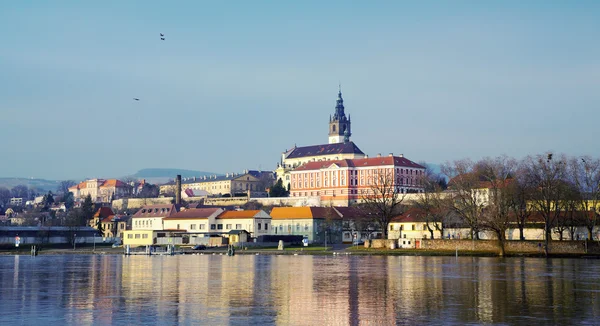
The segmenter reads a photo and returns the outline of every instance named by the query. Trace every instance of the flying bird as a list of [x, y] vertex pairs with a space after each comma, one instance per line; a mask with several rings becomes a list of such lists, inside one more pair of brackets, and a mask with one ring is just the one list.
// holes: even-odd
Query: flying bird
[[136, 101], [139, 101], [141, 99], [137, 98], [132, 98]]
[[162, 38], [160, 39], [164, 41], [166, 39], [164, 37], [160, 37]]
[[163, 37], [165, 35], [162, 33], [160, 33], [160, 36]]

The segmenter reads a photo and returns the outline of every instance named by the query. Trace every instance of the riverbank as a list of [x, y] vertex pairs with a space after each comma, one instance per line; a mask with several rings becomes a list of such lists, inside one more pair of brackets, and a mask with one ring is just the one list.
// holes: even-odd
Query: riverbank
[[[498, 252], [482, 251], [471, 251], [410, 249], [390, 249], [355, 247], [348, 246], [340, 248], [326, 247], [289, 247], [282, 250], [275, 248], [260, 248], [238, 249], [234, 253], [238, 255], [344, 255], [367, 256], [438, 256], [499, 257]], [[37, 253], [39, 255], [124, 255], [124, 247], [118, 247], [114, 248], [107, 246], [92, 248], [93, 247], [70, 248], [54, 248], [52, 247], [40, 249]], [[175, 253], [179, 255], [226, 255], [227, 251], [226, 247], [220, 248], [208, 248], [205, 250], [192, 250], [191, 247], [179, 247]], [[577, 258], [600, 259], [600, 255], [596, 253], [550, 253], [548, 258]], [[0, 255], [31, 255], [31, 251], [30, 247], [20, 247], [22, 248], [4, 249], [0, 250]], [[525, 253], [514, 253], [506, 254], [505, 257], [536, 257], [545, 258], [544, 252], [535, 253], [527, 252]]]

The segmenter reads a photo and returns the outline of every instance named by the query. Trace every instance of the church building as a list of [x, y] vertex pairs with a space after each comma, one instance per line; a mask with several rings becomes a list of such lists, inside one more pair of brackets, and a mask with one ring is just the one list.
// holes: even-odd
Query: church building
[[351, 122], [350, 115], [346, 116], [342, 95], [341, 88], [339, 89], [334, 114], [329, 119], [328, 143], [326, 144], [298, 147], [296, 146], [282, 153], [281, 161], [276, 169], [277, 179], [281, 178], [285, 187], [289, 187], [291, 179], [290, 172], [305, 163], [351, 159], [358, 159], [366, 156], [358, 147], [354, 142], [350, 141], [351, 131]]

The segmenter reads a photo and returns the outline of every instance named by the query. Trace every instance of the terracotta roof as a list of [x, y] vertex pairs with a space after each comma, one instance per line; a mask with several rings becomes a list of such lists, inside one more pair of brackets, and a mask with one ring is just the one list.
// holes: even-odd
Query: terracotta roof
[[326, 218], [333, 218], [337, 219], [341, 218], [338, 212], [336, 212], [333, 208], [329, 207], [274, 207], [271, 212], [272, 219], [303, 219]]
[[425, 212], [421, 209], [412, 207], [402, 214], [395, 217], [391, 220], [391, 222], [396, 223], [411, 223], [426, 222], [426, 216]]
[[115, 179], [111, 179], [104, 181], [104, 183], [99, 187], [128, 187], [129, 185], [119, 180]]
[[367, 158], [355, 159], [333, 160], [327, 161], [309, 162], [304, 164], [294, 170], [295, 171], [318, 170], [329, 167], [334, 164], [338, 165], [340, 167], [352, 167], [381, 166], [390, 166], [390, 165], [402, 167], [424, 168], [424, 167], [404, 157], [392, 156], [385, 157], [381, 157]]
[[172, 204], [165, 204], [161, 205], [148, 205], [144, 206], [133, 215], [133, 217], [167, 217], [171, 216], [179, 211], [179, 206]]
[[114, 215], [114, 213], [110, 207], [100, 207], [95, 213], [93, 216], [93, 217], [98, 218], [103, 218], [103, 219], [109, 216]]
[[305, 157], [326, 155], [345, 154], [365, 154], [352, 142], [347, 142], [345, 143], [340, 143], [317, 145], [301, 147], [296, 147], [289, 151], [286, 157], [288, 159]]
[[84, 181], [76, 185], [72, 186], [68, 188], [69, 190], [73, 189], [73, 190], [85, 188], [86, 186], [86, 182]]
[[169, 217], [163, 218], [163, 220], [170, 220], [193, 219], [205, 219], [207, 218], [219, 210], [219, 208], [198, 208], [194, 209], [187, 209], [179, 212]]
[[119, 222], [126, 222], [129, 220], [130, 216], [122, 215], [112, 215], [106, 218], [101, 221], [102, 223], [106, 223], [115, 221], [115, 220]]
[[245, 210], [241, 211], [225, 211], [220, 214], [217, 218], [220, 219], [231, 219], [248, 218], [252, 218], [260, 212], [260, 210]]

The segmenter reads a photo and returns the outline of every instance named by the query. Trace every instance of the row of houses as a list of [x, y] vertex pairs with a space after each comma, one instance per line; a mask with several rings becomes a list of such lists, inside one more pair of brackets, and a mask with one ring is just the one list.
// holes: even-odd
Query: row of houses
[[[123, 244], [140, 245], [163, 244], [164, 238], [170, 237], [180, 238], [176, 244], [193, 244], [206, 243], [208, 238], [215, 237], [229, 238], [233, 234], [246, 233], [247, 237], [246, 241], [268, 235], [292, 235], [301, 236], [311, 243], [333, 243], [350, 242], [356, 233], [347, 221], [361, 214], [357, 208], [349, 207], [274, 207], [269, 214], [263, 210], [225, 210], [219, 207], [183, 208], [173, 204], [168, 205], [149, 205], [142, 208], [131, 217], [131, 229], [123, 232]], [[358, 237], [367, 237], [372, 236], [364, 233]]]

